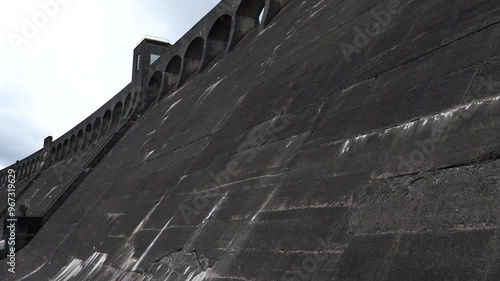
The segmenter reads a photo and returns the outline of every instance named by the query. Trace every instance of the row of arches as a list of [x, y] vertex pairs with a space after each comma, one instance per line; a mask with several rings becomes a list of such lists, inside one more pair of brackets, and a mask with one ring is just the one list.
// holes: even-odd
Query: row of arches
[[[190, 76], [197, 72], [203, 70], [220, 55], [233, 49], [248, 33], [261, 24], [266, 27], [277, 14], [290, 0], [268, 0], [270, 5], [266, 8], [266, 0], [242, 0], [234, 16], [223, 14], [214, 22], [205, 39], [201, 37], [194, 38], [190, 43], [182, 56], [178, 54], [171, 57], [165, 69], [154, 73], [150, 79], [148, 86], [149, 95], [153, 98], [162, 98], [169, 90], [186, 82]], [[47, 161], [50, 164], [63, 160], [76, 151], [84, 150], [93, 145], [120, 122], [126, 116], [130, 114], [137, 100], [137, 96], [134, 92], [133, 99], [129, 92], [124, 103], [120, 102], [116, 103], [113, 110], [107, 110], [102, 117], [97, 117], [94, 122], [87, 125], [69, 138], [60, 143], [50, 151]], [[42, 159], [34, 159], [22, 165], [18, 177], [32, 174], [40, 167]], [[0, 183], [4, 184], [8, 179], [5, 171], [0, 177]], [[139, 97], [138, 102], [143, 99]]]
[[85, 150], [94, 145], [121, 122], [132, 113], [136, 100], [136, 96], [135, 94], [132, 102], [132, 93], [129, 93], [126, 98], [124, 103], [118, 102], [114, 105], [113, 110], [109, 109], [101, 116], [95, 118], [93, 122], [89, 123], [75, 134], [61, 142], [56, 146], [52, 148], [48, 157], [48, 164], [56, 163], [65, 159], [74, 153], [83, 150]]
[[189, 77], [198, 71], [202, 71], [219, 56], [227, 51], [231, 50], [250, 32], [262, 23], [265, 27], [290, 0], [270, 0], [270, 7], [266, 7], [266, 0], [243, 0], [240, 4], [234, 16], [228, 14], [224, 14], [217, 19], [212, 25], [205, 39], [201, 37], [196, 37], [190, 42], [182, 56], [178, 54], [171, 57], [165, 69], [156, 71], [150, 78], [148, 85], [148, 89], [149, 95], [152, 99], [156, 97], [160, 99], [176, 86], [180, 86], [189, 79]]
[[[21, 163], [16, 167], [12, 168], [10, 168], [15, 170], [16, 172], [15, 177], [16, 175], [16, 181], [30, 176], [33, 174], [41, 167], [42, 161], [41, 152], [40, 155], [24, 162], [25, 163]], [[5, 169], [0, 175], [0, 186], [2, 186], [8, 182], [8, 169]]]
[[[33, 158], [29, 160], [23, 160], [18, 166], [13, 168], [16, 170], [16, 180], [22, 179], [32, 175], [40, 169], [43, 163], [52, 164], [63, 160], [75, 152], [86, 149], [94, 144], [113, 128], [132, 113], [136, 107], [137, 98], [136, 94], [129, 93], [122, 104], [122, 101], [116, 103], [112, 110], [107, 110], [102, 117], [95, 118], [93, 122], [88, 124], [70, 137], [61, 142], [56, 146], [52, 148], [46, 160], [44, 160], [41, 151], [37, 157], [32, 156]], [[0, 187], [8, 183], [8, 169], [0, 170]]]
[[[51, 149], [48, 159], [43, 160], [41, 151], [37, 157], [32, 156], [33, 158], [29, 160], [24, 160], [12, 169], [16, 170], [16, 180], [22, 179], [31, 176], [40, 169], [43, 163], [51, 164], [65, 159], [73, 153], [83, 149], [86, 149], [97, 142], [97, 140], [103, 137], [111, 129], [117, 126], [124, 118], [129, 116], [133, 111], [137, 98], [135, 94], [129, 93], [125, 99], [124, 104], [121, 101], [116, 103], [112, 110], [107, 110], [102, 117], [97, 117], [94, 122], [88, 124], [70, 137], [61, 142], [55, 147]], [[0, 187], [8, 183], [8, 169], [0, 170]]]

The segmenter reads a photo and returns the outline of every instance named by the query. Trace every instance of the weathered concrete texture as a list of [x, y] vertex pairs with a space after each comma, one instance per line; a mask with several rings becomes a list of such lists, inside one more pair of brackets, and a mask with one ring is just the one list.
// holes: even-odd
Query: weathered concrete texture
[[381, 34], [374, 37], [347, 61], [340, 48], [341, 42], [353, 44], [357, 27], [362, 28], [373, 19], [373, 12], [388, 8], [388, 1], [312, 0], [292, 1], [262, 32], [255, 28], [230, 52], [213, 63], [198, 75], [191, 76], [179, 90], [172, 90], [147, 110], [87, 177], [28, 245], [18, 253], [17, 275], [0, 272], [2, 280], [218, 280], [407, 280], [500, 281], [500, 186], [499, 182], [500, 128], [500, 7], [499, 1], [403, 1]]

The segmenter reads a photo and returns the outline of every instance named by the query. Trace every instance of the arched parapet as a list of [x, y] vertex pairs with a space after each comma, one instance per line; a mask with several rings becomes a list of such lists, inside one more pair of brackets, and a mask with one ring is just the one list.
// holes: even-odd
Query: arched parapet
[[[47, 164], [53, 164], [67, 158], [77, 152], [81, 152], [86, 150], [95, 144], [104, 137], [108, 133], [113, 117], [113, 112], [116, 104], [123, 104], [128, 98], [130, 111], [134, 107], [129, 103], [132, 97], [131, 92], [131, 86], [130, 84], [126, 87], [96, 111], [72, 129], [62, 136], [46, 145], [46, 159]], [[123, 116], [120, 113], [120, 120]], [[115, 121], [116, 119], [116, 111], [115, 113]]]
[[167, 47], [161, 57], [147, 69], [148, 76], [140, 81], [133, 82], [135, 85], [142, 84], [142, 89], [146, 89], [150, 81], [150, 77], [157, 71], [161, 71], [163, 75], [161, 82], [160, 94], [157, 100], [161, 100], [166, 95], [170, 92], [176, 90], [190, 78], [204, 68], [205, 64], [205, 56], [210, 61], [213, 57], [213, 52], [219, 54], [220, 51], [218, 47], [206, 56], [206, 44], [209, 33], [213, 26], [221, 16], [231, 17], [233, 13], [234, 0], [229, 1], [222, 1], [190, 30], [174, 44]]
[[[18, 178], [21, 176], [23, 179], [34, 174], [44, 167], [49, 167], [54, 164], [70, 157], [76, 152], [81, 152], [84, 147], [95, 143], [103, 137], [109, 131], [105, 128], [111, 124], [112, 115], [112, 111], [117, 103], [122, 103], [129, 100], [129, 110], [133, 110], [134, 106], [130, 101], [133, 98], [131, 94], [132, 90], [131, 83], [92, 114], [56, 140], [52, 140], [52, 137], [47, 137], [44, 141], [43, 148], [35, 153], [0, 171], [7, 175], [8, 169], [14, 169]], [[124, 117], [119, 113], [120, 119]], [[116, 118], [116, 110], [115, 112], [115, 120]]]
[[[133, 81], [134, 85], [141, 84], [146, 96], [149, 87], [155, 85], [154, 90], [158, 91], [158, 84], [162, 84], [159, 91], [158, 101], [172, 90], [176, 90], [195, 74], [203, 70], [217, 58], [227, 54], [249, 33], [256, 28], [262, 30], [267, 27], [283, 8], [293, 0], [227, 0], [221, 2], [217, 5], [176, 43], [165, 48], [161, 57], [147, 68], [147, 76], [143, 77], [141, 81]], [[163, 73], [162, 77], [151, 80], [157, 71]]]
[[[40, 159], [28, 164], [28, 158], [20, 161], [14, 167], [19, 171], [25, 164], [24, 175], [31, 174], [41, 168], [69, 157], [74, 153], [80, 151], [91, 143], [95, 144], [109, 134], [110, 128], [114, 129], [140, 109], [146, 108], [142, 106], [146, 99], [159, 100], [170, 92], [176, 90], [195, 74], [203, 70], [221, 56], [226, 55], [247, 35], [256, 28], [265, 29], [284, 7], [293, 0], [223, 0], [218, 4], [190, 30], [173, 45], [155, 39], [147, 38], [137, 46], [138, 54], [134, 50], [133, 78], [130, 84], [124, 87], [121, 91], [84, 120], [56, 140], [44, 143], [43, 150], [40, 154]], [[142, 51], [149, 55], [145, 58]], [[121, 108], [115, 108], [119, 103]], [[95, 122], [100, 119], [100, 123]]]
[[[16, 170], [17, 176], [26, 177], [35, 173], [43, 167], [49, 166], [70, 157], [74, 153], [79, 151], [90, 144], [95, 142], [103, 136], [100, 132], [107, 133], [107, 131], [101, 128], [111, 124], [111, 110], [115, 104], [122, 103], [128, 99], [129, 101], [129, 110], [132, 110], [133, 106], [130, 102], [132, 97], [131, 92], [131, 84], [128, 84], [121, 92], [116, 95], [91, 115], [65, 134], [53, 141], [51, 137], [47, 137], [44, 141], [43, 148], [33, 156], [27, 157], [16, 164], [10, 166], [0, 171], [7, 172], [9, 168]], [[101, 125], [101, 122], [106, 123]]]
[[[4, 185], [8, 179], [9, 169], [15, 171], [16, 182], [18, 180], [25, 179], [35, 174], [39, 169], [41, 165], [41, 161], [43, 154], [43, 150], [40, 150], [22, 160], [18, 161], [14, 164], [7, 167], [1, 170], [0, 171], [0, 175], [4, 175]], [[0, 183], [1, 186], [1, 180]]]

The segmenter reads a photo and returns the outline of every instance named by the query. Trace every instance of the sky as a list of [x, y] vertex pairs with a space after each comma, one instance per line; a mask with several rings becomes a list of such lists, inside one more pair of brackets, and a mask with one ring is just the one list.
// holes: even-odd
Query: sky
[[44, 139], [48, 136], [52, 136], [56, 139], [86, 118], [117, 93], [131, 81], [132, 70], [133, 50], [145, 35], [149, 35], [167, 39], [173, 44], [216, 5], [220, 0], [23, 0], [0, 0], [0, 170], [28, 156], [42, 148]]

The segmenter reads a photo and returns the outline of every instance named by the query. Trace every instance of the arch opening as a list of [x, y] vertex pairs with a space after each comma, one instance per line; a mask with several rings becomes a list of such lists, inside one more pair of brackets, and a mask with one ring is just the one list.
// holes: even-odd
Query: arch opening
[[101, 127], [101, 131], [100, 133], [101, 137], [105, 135], [108, 131], [110, 126], [111, 120], [111, 111], [109, 110], [107, 110], [104, 115], [102, 121]]
[[55, 162], [56, 154], [56, 149], [57, 148], [53, 147], [50, 152], [49, 159], [49, 163], [52, 164]]
[[189, 77], [201, 68], [201, 61], [203, 54], [204, 45], [204, 41], [202, 37], [198, 37], [193, 39], [189, 45], [185, 53], [183, 61], [182, 73], [180, 78], [179, 85], [183, 84]]
[[32, 159], [31, 161], [30, 174], [33, 174], [35, 171], [36, 166], [36, 162], [35, 159]]
[[95, 121], [94, 120], [92, 135], [92, 143], [96, 142], [99, 136], [99, 134], [101, 130], [101, 120], [98, 116]]
[[74, 135], [72, 135], [70, 139], [69, 148], [69, 153], [71, 154], [75, 152], [76, 150], [76, 136]]
[[133, 113], [135, 107], [136, 107], [137, 98], [137, 94], [135, 93], [134, 92], [132, 101], [131, 105], [131, 109]]
[[24, 178], [24, 177], [26, 173], [26, 164], [23, 164], [21, 168], [21, 173], [20, 178]]
[[26, 177], [28, 177], [30, 175], [31, 171], [31, 161], [28, 161], [26, 164]]
[[223, 15], [214, 23], [208, 35], [207, 42], [206, 50], [205, 61], [203, 68], [211, 62], [220, 54], [224, 52], [228, 44], [231, 31], [232, 21], [232, 17], [228, 15]]
[[31, 161], [27, 161], [27, 163], [25, 165], [26, 169], [25, 170], [25, 175], [26, 177], [29, 176], [30, 172], [31, 165]]
[[35, 170], [38, 171], [41, 167], [41, 158], [42, 157], [38, 156], [35, 161]]
[[119, 122], [121, 119], [122, 114], [123, 106], [121, 102], [118, 102], [115, 106], [113, 110], [111, 124], [111, 128], [115, 127]]
[[62, 156], [62, 143], [59, 143], [58, 147], [57, 145], [56, 153], [56, 157], [55, 161], [58, 162], [61, 160]]
[[137, 94], [139, 95], [138, 96], [136, 108], [138, 108], [140, 110], [144, 109], [143, 108], [143, 93], [141, 92]]
[[163, 75], [161, 71], [156, 71], [152, 76], [150, 79], [148, 84], [147, 99], [144, 103], [149, 104], [157, 98], [159, 97], [162, 83]]
[[130, 114], [131, 110], [131, 93], [129, 93], [126, 98], [125, 100], [124, 107], [124, 115], [127, 116]]
[[176, 55], [177, 56], [172, 57], [169, 62], [165, 70], [166, 87], [164, 84], [160, 98], [162, 98], [164, 94], [165, 94], [173, 87], [178, 83], [179, 79], [180, 71], [181, 73], [182, 60], [180, 56]]
[[238, 16], [242, 16], [253, 19], [258, 21], [261, 14], [263, 9], [265, 8], [265, 0], [242, 0], [237, 10], [237, 14]]
[[285, 6], [291, 2], [291, 0], [270, 0], [268, 9], [265, 10], [266, 13], [263, 12], [260, 17], [260, 22], [264, 24], [262, 26], [267, 27], [281, 11]]
[[31, 161], [28, 161], [26, 164], [26, 176], [29, 176], [31, 171]]
[[260, 24], [263, 19], [266, 12], [265, 5], [266, 0], [243, 0], [240, 4], [238, 8], [236, 13], [235, 24], [234, 32], [231, 44], [231, 48], [234, 48], [246, 35]]
[[66, 158], [68, 156], [69, 148], [69, 141], [67, 138], [63, 143], [62, 159]]
[[82, 149], [84, 149], [88, 148], [91, 142], [92, 136], [92, 126], [91, 124], [87, 124], [87, 126], [85, 128], [84, 137], [82, 147]]

